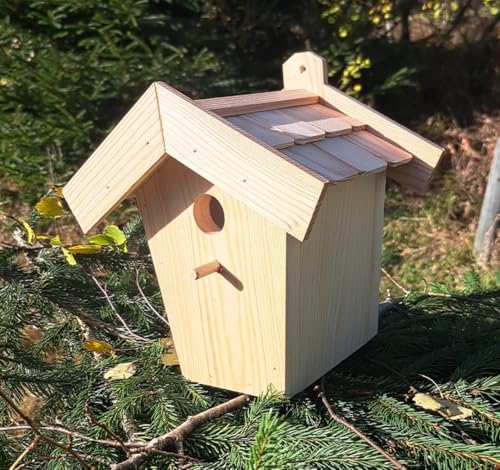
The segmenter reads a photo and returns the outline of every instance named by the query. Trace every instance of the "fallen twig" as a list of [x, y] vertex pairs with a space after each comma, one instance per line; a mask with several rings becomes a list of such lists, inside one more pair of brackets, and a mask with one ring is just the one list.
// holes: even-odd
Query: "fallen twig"
[[125, 453], [125, 455], [129, 456], [129, 451], [125, 445], [122, 439], [121, 439], [106, 425], [104, 423], [100, 423], [95, 417], [88, 404], [84, 406], [84, 410], [90, 418], [91, 422], [102, 429], [112, 438], [117, 442], [118, 442], [121, 447]]
[[382, 267], [380, 268], [381, 272], [386, 276], [388, 280], [402, 291], [405, 295], [409, 294], [410, 291], [403, 286], [397, 281]]
[[[139, 468], [155, 453], [170, 448], [179, 449], [178, 442], [184, 440], [194, 429], [207, 422], [243, 406], [249, 402], [250, 398], [248, 395], [241, 395], [189, 418], [186, 421], [170, 432], [152, 440], [144, 446], [135, 450], [136, 453], [125, 460], [117, 464], [111, 465], [111, 470], [135, 470]], [[185, 460], [186, 456], [181, 453], [180, 457]]]
[[[117, 448], [122, 448], [120, 442], [114, 440], [93, 438], [79, 432], [71, 430], [61, 426], [43, 425], [37, 425], [38, 429], [42, 431], [44, 430], [52, 432], [55, 432], [70, 436], [75, 439], [80, 439], [105, 446]], [[33, 429], [28, 425], [14, 425], [16, 426], [0, 427], [0, 432], [6, 432], [6, 433]], [[142, 447], [143, 444], [135, 443], [124, 443], [128, 448], [132, 447]]]
[[0, 388], [0, 397], [23, 419], [40, 439], [44, 441], [48, 444], [57, 447], [65, 452], [69, 454], [77, 460], [82, 466], [85, 470], [90, 470], [90, 468], [85, 461], [82, 456], [82, 455], [76, 452], [72, 449], [47, 436], [40, 431], [37, 426], [30, 417], [25, 414], [12, 400], [10, 397], [8, 397]]
[[351, 424], [341, 417], [335, 414], [331, 406], [326, 397], [324, 387], [324, 377], [320, 380], [320, 384], [315, 386], [314, 390], [318, 392], [318, 396], [321, 400], [333, 421], [344, 426], [359, 437], [393, 464], [398, 470], [407, 470], [407, 467], [400, 463], [377, 444], [353, 425]]
[[136, 340], [148, 343], [152, 341], [134, 333], [127, 324], [123, 318], [119, 313], [112, 301], [107, 291], [99, 282], [96, 277], [92, 275], [91, 277], [105, 298], [108, 304], [116, 316], [122, 324], [131, 337], [135, 338]]
[[141, 286], [140, 287], [140, 282], [139, 278], [140, 272], [139, 268], [135, 267], [134, 266], [135, 272], [135, 280], [138, 291], [144, 301], [148, 307], [160, 320], [166, 324], [166, 326], [170, 328], [170, 326], [168, 322], [153, 306], [145, 294]]
[[30, 451], [34, 449], [38, 443], [41, 437], [37, 436], [36, 436], [32, 442], [30, 444], [17, 458], [12, 464], [9, 468], [9, 470], [15, 470]]

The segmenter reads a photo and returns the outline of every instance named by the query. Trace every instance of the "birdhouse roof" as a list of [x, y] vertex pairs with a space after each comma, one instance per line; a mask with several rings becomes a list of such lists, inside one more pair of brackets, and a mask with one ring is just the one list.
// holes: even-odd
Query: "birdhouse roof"
[[307, 238], [320, 205], [325, 185], [340, 183], [363, 174], [388, 170], [388, 175], [417, 192], [424, 192], [442, 153], [441, 148], [327, 84], [323, 59], [311, 53], [294, 54], [284, 65], [285, 90], [280, 91], [193, 101], [162, 82], [154, 82], [63, 189], [66, 200], [84, 231], [89, 231], [124, 199], [132, 194], [165, 159], [174, 158], [224, 190], [300, 240]]

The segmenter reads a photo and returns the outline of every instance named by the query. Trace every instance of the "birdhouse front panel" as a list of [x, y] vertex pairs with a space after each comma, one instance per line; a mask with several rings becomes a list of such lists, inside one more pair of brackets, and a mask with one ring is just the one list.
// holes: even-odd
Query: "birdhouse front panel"
[[[205, 384], [257, 395], [271, 384], [278, 390], [285, 391], [286, 277], [286, 251], [287, 233], [177, 161], [169, 159], [153, 174], [136, 193], [138, 205], [143, 221], [183, 373], [188, 379]], [[219, 270], [197, 278], [195, 269], [216, 260], [220, 265]], [[204, 198], [209, 198], [210, 203], [205, 205]]]
[[64, 188], [64, 196], [85, 233], [93, 228], [125, 198], [136, 194], [183, 372], [190, 379], [210, 385], [256, 395], [271, 386], [290, 395], [298, 392], [363, 345], [376, 333], [384, 188], [386, 175], [415, 192], [424, 193], [444, 149], [329, 85], [325, 60], [309, 52], [295, 54], [283, 64], [284, 90], [194, 101], [164, 83], [154, 82]]

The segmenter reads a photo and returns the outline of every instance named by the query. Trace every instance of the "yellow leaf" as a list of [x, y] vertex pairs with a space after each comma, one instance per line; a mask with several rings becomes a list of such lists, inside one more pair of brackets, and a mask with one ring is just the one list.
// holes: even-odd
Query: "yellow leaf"
[[82, 345], [83, 349], [94, 352], [102, 354], [107, 354], [113, 357], [117, 356], [114, 351], [112, 346], [108, 343], [103, 341], [97, 340], [89, 340], [83, 342]]
[[64, 196], [62, 191], [63, 187], [59, 186], [54, 186], [53, 189], [54, 194], [59, 198], [62, 199], [64, 199]]
[[53, 237], [50, 241], [51, 246], [61, 246], [62, 244], [61, 240], [59, 235], [57, 235]]
[[69, 250], [62, 246], [61, 245], [61, 250], [66, 259], [66, 260], [68, 263], [68, 264], [73, 266], [77, 264], [76, 260], [72, 253], [69, 252]]
[[417, 393], [413, 398], [415, 405], [426, 410], [436, 411], [441, 409], [442, 407], [441, 403], [434, 397], [428, 394], [424, 393]]
[[62, 215], [63, 211], [63, 207], [61, 203], [57, 198], [51, 197], [45, 197], [40, 200], [35, 206], [37, 210], [42, 217], [51, 218], [58, 218]]
[[167, 353], [162, 356], [161, 361], [162, 364], [168, 366], [174, 366], [179, 365], [179, 362], [177, 354], [175, 350], [176, 349], [170, 349]]
[[39, 240], [45, 240], [43, 241], [51, 240], [51, 237], [49, 235], [41, 234], [36, 234], [35, 237]]
[[69, 253], [74, 254], [93, 254], [98, 252], [102, 249], [100, 245], [72, 245], [74, 246], [69, 246], [67, 249]]
[[35, 234], [31, 226], [25, 221], [21, 221], [22, 224], [27, 234], [27, 243], [31, 245], [34, 238], [35, 238]]
[[104, 378], [108, 380], [115, 380], [126, 379], [134, 375], [136, 371], [136, 366], [134, 362], [125, 362], [127, 363], [122, 363], [110, 369], [104, 374]]
[[437, 397], [424, 393], [416, 393], [413, 399], [415, 405], [426, 410], [437, 411], [442, 411], [452, 420], [458, 420], [470, 417], [473, 413], [472, 409], [460, 406], [455, 403], [443, 398]]

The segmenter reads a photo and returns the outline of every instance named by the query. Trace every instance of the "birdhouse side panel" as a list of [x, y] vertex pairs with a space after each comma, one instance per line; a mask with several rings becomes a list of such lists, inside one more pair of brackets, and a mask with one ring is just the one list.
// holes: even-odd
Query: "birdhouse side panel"
[[271, 385], [278, 390], [284, 391], [285, 343], [286, 233], [176, 160], [168, 159], [136, 194], [138, 202], [183, 374], [190, 380], [213, 386], [256, 395], [264, 391]]
[[328, 188], [309, 239], [301, 243], [288, 236], [287, 246], [287, 355], [286, 359], [287, 393], [293, 395], [308, 386], [371, 339], [377, 333], [378, 313], [378, 296], [381, 246], [383, 223], [383, 207], [385, 191], [385, 172], [363, 176]]

